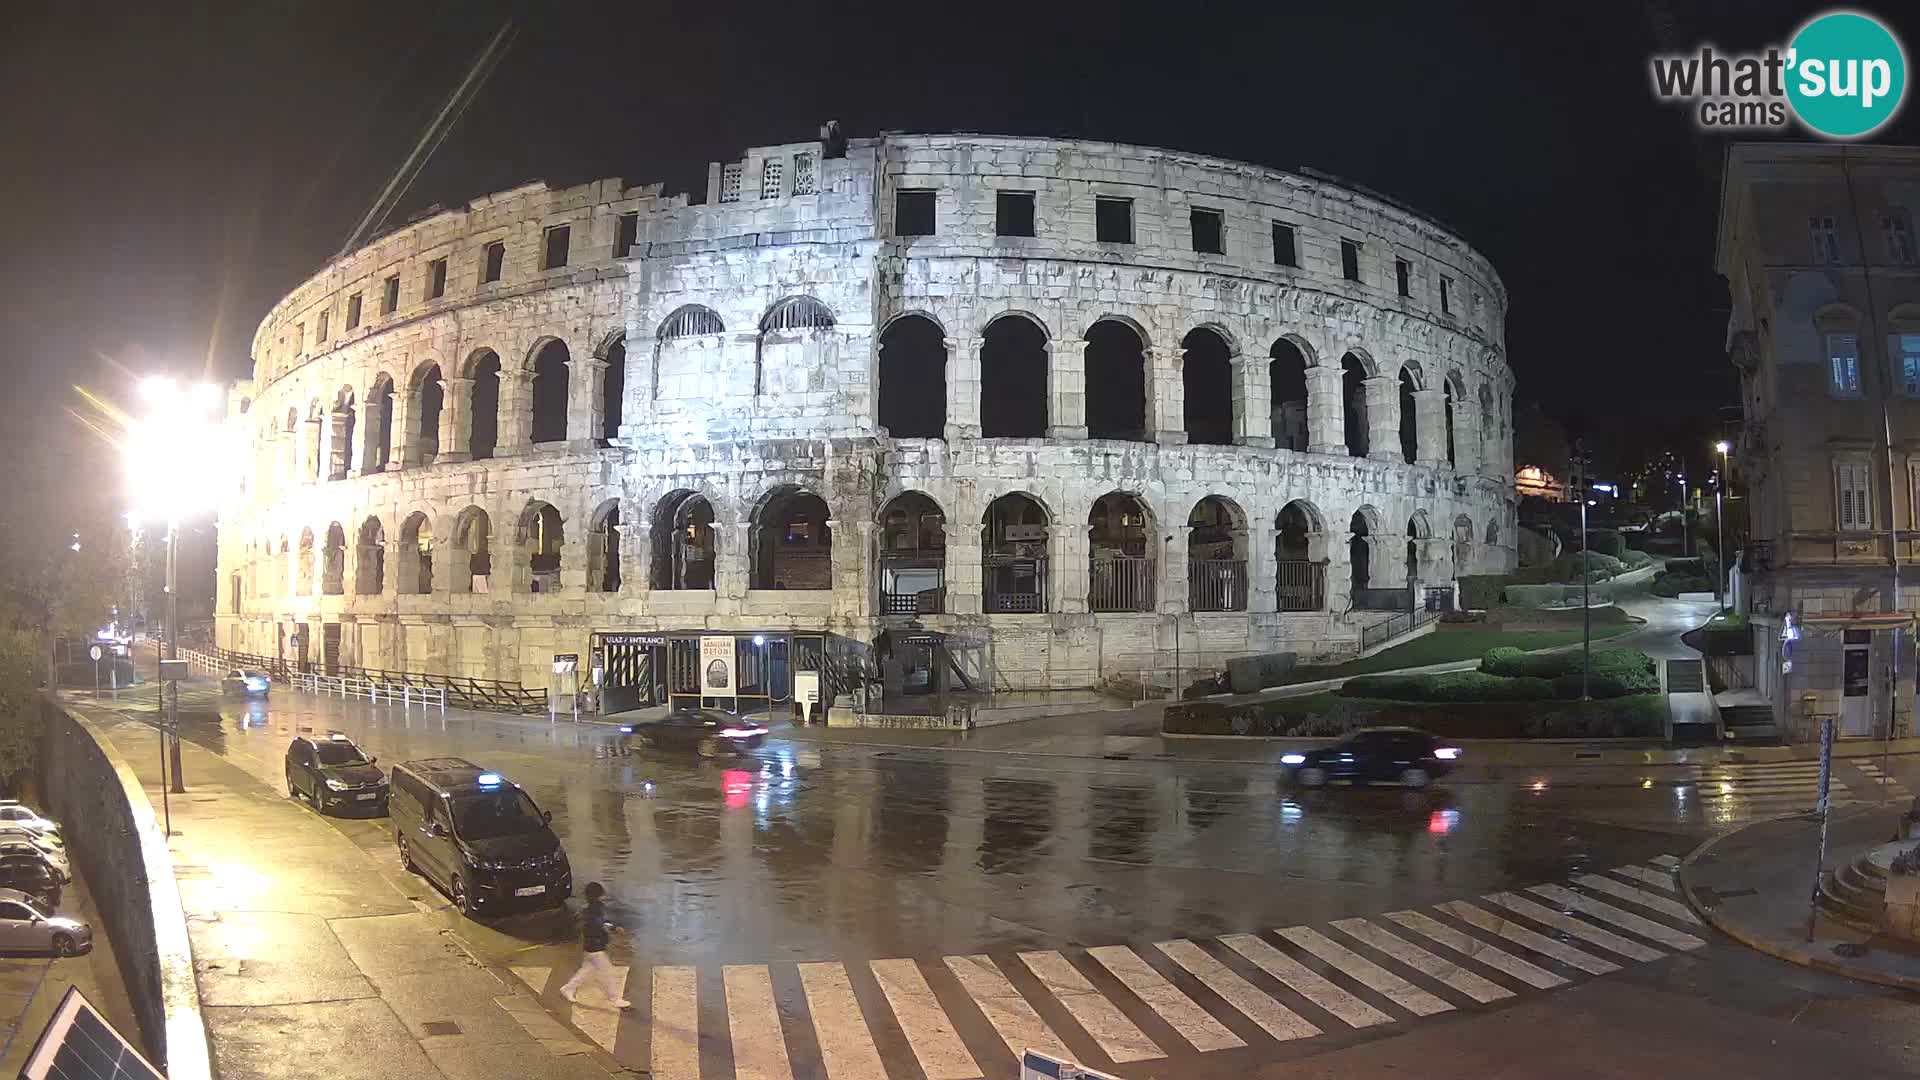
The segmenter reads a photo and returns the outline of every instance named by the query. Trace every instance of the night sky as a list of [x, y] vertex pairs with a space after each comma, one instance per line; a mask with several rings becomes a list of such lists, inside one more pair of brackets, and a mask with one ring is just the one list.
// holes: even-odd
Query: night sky
[[[743, 147], [812, 137], [820, 120], [837, 117], [856, 138], [886, 129], [979, 131], [1092, 137], [1174, 147], [1285, 168], [1309, 166], [1384, 192], [1451, 226], [1492, 260], [1512, 294], [1507, 343], [1522, 396], [1573, 429], [1692, 442], [1737, 389], [1723, 351], [1726, 299], [1712, 266], [1721, 142], [1696, 135], [1684, 111], [1653, 102], [1645, 62], [1655, 47], [1751, 47], [1782, 40], [1821, 4], [1676, 4], [1383, 5], [1352, 1], [1326, 4], [825, 4], [544, 5], [521, 12], [513, 50], [408, 195], [395, 219], [540, 177], [558, 185], [610, 175], [703, 195], [706, 161], [733, 159]], [[13, 473], [16, 497], [65, 499], [109, 484], [97, 442], [64, 416], [73, 384], [124, 388], [132, 371], [243, 376], [252, 333], [269, 305], [334, 254], [508, 9], [476, 3], [388, 3], [16, 5], [0, 48], [0, 190], [9, 255], [0, 266], [0, 351], [12, 391], [0, 404], [0, 450], [30, 469]], [[1912, 105], [1882, 141], [1913, 142], [1920, 114]]]

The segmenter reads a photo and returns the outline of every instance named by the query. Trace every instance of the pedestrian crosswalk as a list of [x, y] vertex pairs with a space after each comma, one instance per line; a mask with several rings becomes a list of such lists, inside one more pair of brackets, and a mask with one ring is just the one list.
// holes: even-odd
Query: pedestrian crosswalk
[[[1030, 1048], [1099, 1068], [1178, 1068], [1180, 1058], [1237, 1053], [1354, 1029], [1381, 1029], [1463, 1009], [1490, 1007], [1706, 946], [1698, 920], [1683, 902], [1673, 877], [1677, 858], [1662, 858], [1414, 910], [1194, 939], [939, 957], [697, 968], [678, 965], [616, 971], [637, 1007], [621, 1014], [588, 987], [564, 1014], [580, 1032], [629, 1068], [649, 1070], [656, 1080], [696, 1080], [717, 1075], [759, 1080], [815, 1076], [841, 1080], [891, 1075], [963, 1080], [1010, 1075], [1019, 1052]], [[552, 1006], [565, 970], [529, 966], [513, 972]]]
[[1868, 759], [1853, 759], [1854, 765], [1870, 779], [1876, 788], [1882, 788], [1889, 799], [1908, 800], [1913, 799], [1913, 791], [1878, 763]]
[[[1773, 762], [1736, 762], [1685, 766], [1675, 796], [1683, 803], [1691, 800], [1705, 819], [1718, 824], [1790, 815], [1814, 810], [1818, 802], [1820, 767], [1818, 761], [1797, 759]], [[1830, 804], [1836, 808], [1858, 802], [1846, 780], [1837, 768], [1830, 780], [1829, 792]]]

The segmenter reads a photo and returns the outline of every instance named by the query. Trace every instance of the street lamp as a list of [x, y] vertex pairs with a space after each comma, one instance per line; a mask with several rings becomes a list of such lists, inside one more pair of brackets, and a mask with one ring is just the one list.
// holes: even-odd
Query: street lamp
[[[216, 475], [227, 458], [218, 412], [222, 391], [211, 383], [184, 386], [165, 376], [145, 378], [138, 389], [144, 411], [130, 421], [124, 447], [129, 498], [133, 505], [128, 521], [160, 519], [166, 522], [166, 659], [177, 660], [177, 550], [181, 517], [212, 508], [218, 495]], [[167, 698], [166, 765], [172, 769], [171, 792], [183, 793], [178, 718], [178, 683]]]
[[1725, 584], [1729, 567], [1724, 539], [1724, 524], [1723, 493], [1728, 471], [1728, 456], [1731, 446], [1727, 440], [1720, 440], [1713, 445], [1721, 458], [1721, 466], [1715, 483], [1717, 542], [1716, 599], [1725, 609]]

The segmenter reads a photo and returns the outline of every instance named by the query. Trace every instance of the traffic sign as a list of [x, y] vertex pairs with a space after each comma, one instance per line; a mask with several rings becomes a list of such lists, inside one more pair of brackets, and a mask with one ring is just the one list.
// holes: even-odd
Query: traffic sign
[[96, 644], [90, 647], [90, 658], [96, 662], [100, 661], [104, 655], [102, 647]]

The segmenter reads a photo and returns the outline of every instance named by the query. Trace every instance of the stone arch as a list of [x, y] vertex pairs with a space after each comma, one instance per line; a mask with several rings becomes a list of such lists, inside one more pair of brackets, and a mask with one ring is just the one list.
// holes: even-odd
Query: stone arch
[[491, 591], [491, 523], [489, 514], [481, 507], [469, 505], [456, 515], [449, 539], [451, 562], [450, 591], [458, 593], [486, 593]]
[[944, 331], [935, 320], [915, 312], [891, 318], [881, 333], [878, 346], [877, 369], [877, 401], [878, 423], [894, 438], [943, 438], [945, 434], [947, 389], [946, 384], [947, 357]]
[[1499, 528], [1498, 524], [1495, 520], [1489, 519], [1485, 533], [1485, 544], [1490, 547], [1498, 545], [1499, 541]]
[[358, 533], [355, 584], [355, 594], [360, 595], [379, 595], [385, 591], [386, 534], [384, 526], [379, 517], [370, 515], [363, 522]]
[[587, 591], [599, 593], [618, 593], [622, 588], [621, 567], [622, 521], [620, 501], [616, 498], [605, 501], [594, 511], [590, 519], [590, 542], [588, 550]]
[[1222, 331], [1211, 326], [1200, 326], [1189, 332], [1182, 341], [1183, 424], [1189, 444], [1231, 445], [1234, 440], [1235, 398], [1231, 339]]
[[393, 430], [394, 379], [389, 373], [382, 371], [377, 373], [368, 390], [365, 407], [365, 445], [362, 452], [363, 474], [386, 470], [392, 458]]
[[1096, 498], [1088, 514], [1089, 542], [1089, 610], [1095, 612], [1149, 612], [1155, 610], [1155, 554], [1160, 546], [1154, 515], [1147, 501], [1137, 493], [1114, 491]]
[[1120, 316], [1104, 316], [1089, 327], [1085, 339], [1086, 418], [1089, 438], [1149, 442], [1147, 335], [1130, 319]]
[[1416, 395], [1422, 388], [1417, 377], [1418, 367], [1409, 363], [1402, 366], [1398, 374], [1398, 392], [1399, 412], [1398, 425], [1399, 443], [1403, 461], [1410, 463], [1419, 460], [1418, 445], [1418, 405]]
[[415, 511], [407, 516], [402, 523], [400, 537], [401, 550], [397, 565], [396, 592], [409, 595], [428, 595], [433, 592], [434, 582], [433, 553], [434, 531], [431, 518], [424, 511]]
[[328, 417], [327, 440], [327, 480], [342, 480], [347, 478], [353, 466], [353, 444], [357, 423], [356, 395], [352, 385], [343, 385], [337, 390]]
[[327, 477], [327, 464], [325, 437], [329, 418], [320, 399], [316, 397], [310, 401], [307, 416], [308, 431], [305, 437], [305, 448], [309, 455], [308, 473], [312, 480], [321, 480]]
[[600, 412], [598, 438], [604, 442], [610, 442], [618, 437], [624, 420], [625, 387], [627, 375], [627, 349], [623, 331], [617, 331], [603, 342], [596, 356], [605, 363], [600, 375]]
[[713, 309], [697, 304], [685, 304], [671, 312], [660, 324], [656, 332], [656, 339], [663, 341], [692, 337], [724, 334], [724, 325], [720, 317]]
[[1425, 509], [1416, 509], [1409, 518], [1407, 529], [1407, 536], [1411, 539], [1430, 539], [1432, 534], [1429, 517]]
[[1490, 384], [1482, 380], [1478, 388], [1479, 410], [1478, 418], [1481, 446], [1481, 465], [1483, 470], [1493, 468], [1498, 459], [1499, 419], [1495, 411], [1496, 404]]
[[1048, 549], [1053, 517], [1044, 503], [1032, 494], [1017, 491], [1002, 494], [990, 502], [982, 516], [983, 602], [987, 613], [1038, 613], [1048, 611]]
[[895, 495], [883, 505], [877, 517], [877, 557], [881, 615], [912, 616], [945, 612], [945, 513], [936, 500], [921, 491], [909, 490]]
[[753, 555], [748, 588], [774, 590], [827, 590], [833, 587], [830, 507], [817, 493], [796, 485], [779, 485], [762, 495], [750, 517], [750, 544]]
[[1372, 512], [1372, 507], [1362, 507], [1351, 516], [1349, 524], [1348, 552], [1351, 572], [1351, 588], [1356, 599], [1360, 592], [1369, 588], [1372, 580], [1372, 566], [1375, 544], [1379, 538], [1377, 523], [1377, 512]]
[[409, 422], [410, 430], [405, 434], [413, 448], [408, 460], [430, 466], [440, 454], [439, 438], [440, 418], [444, 403], [443, 373], [439, 363], [428, 359], [418, 365], [409, 376], [408, 391], [412, 412]]
[[549, 336], [537, 343], [529, 356], [528, 367], [531, 372], [531, 399], [529, 441], [535, 444], [566, 441], [569, 437], [568, 422], [570, 387], [570, 353], [564, 341]]
[[1324, 516], [1311, 501], [1296, 499], [1285, 504], [1275, 517], [1276, 593], [1278, 611], [1317, 611], [1325, 608], [1325, 569], [1328, 562], [1328, 533]]
[[980, 346], [980, 408], [982, 437], [990, 438], [1044, 438], [1048, 426], [1049, 338], [1043, 322], [1026, 312], [1011, 311], [997, 314], [984, 326]]
[[1432, 539], [1432, 529], [1426, 510], [1417, 510], [1410, 516], [1406, 529], [1405, 544], [1406, 552], [1405, 579], [1410, 583], [1422, 579], [1421, 569], [1426, 542]]
[[1271, 408], [1271, 432], [1277, 448], [1305, 451], [1310, 447], [1309, 405], [1311, 394], [1306, 371], [1315, 364], [1310, 346], [1296, 335], [1284, 335], [1274, 341], [1269, 350], [1268, 376]]
[[755, 345], [754, 384], [753, 392], [756, 397], [767, 392], [768, 349], [817, 338], [835, 329], [836, 322], [830, 309], [816, 297], [801, 295], [787, 297], [775, 302], [761, 318]]
[[326, 530], [322, 555], [322, 584], [321, 591], [323, 595], [344, 595], [345, 575], [346, 537], [340, 522], [330, 522]]
[[1475, 538], [1473, 524], [1469, 516], [1463, 513], [1456, 516], [1453, 522], [1451, 540], [1455, 577], [1470, 573], [1472, 569], [1472, 547]]
[[310, 596], [315, 594], [315, 537], [311, 527], [303, 527], [298, 543], [296, 573], [296, 595]]
[[1247, 606], [1249, 552], [1246, 513], [1235, 501], [1221, 495], [1208, 495], [1197, 501], [1187, 517], [1188, 609], [1194, 611], [1245, 611]]
[[522, 558], [526, 572], [524, 579], [516, 574], [516, 583], [525, 580], [524, 592], [546, 594], [560, 590], [564, 542], [564, 523], [558, 510], [550, 503], [540, 500], [532, 500], [523, 508], [516, 526], [516, 545]]
[[1456, 468], [1458, 463], [1457, 448], [1459, 444], [1459, 435], [1456, 402], [1466, 400], [1465, 382], [1458, 370], [1449, 372], [1443, 380], [1444, 402], [1444, 416], [1447, 463]]
[[691, 490], [679, 489], [667, 493], [655, 504], [651, 522], [650, 585], [655, 590], [710, 590], [714, 588], [717, 545], [714, 506], [707, 496]]
[[468, 434], [468, 452], [471, 459], [482, 460], [494, 457], [498, 447], [500, 430], [501, 363], [497, 352], [489, 348], [482, 348], [470, 355], [463, 367], [463, 378], [470, 380], [470, 410], [467, 418]]
[[1343, 357], [1341, 363], [1341, 401], [1343, 410], [1345, 443], [1349, 456], [1366, 457], [1370, 449], [1369, 418], [1365, 382], [1374, 375], [1369, 361], [1356, 351], [1349, 351]]

